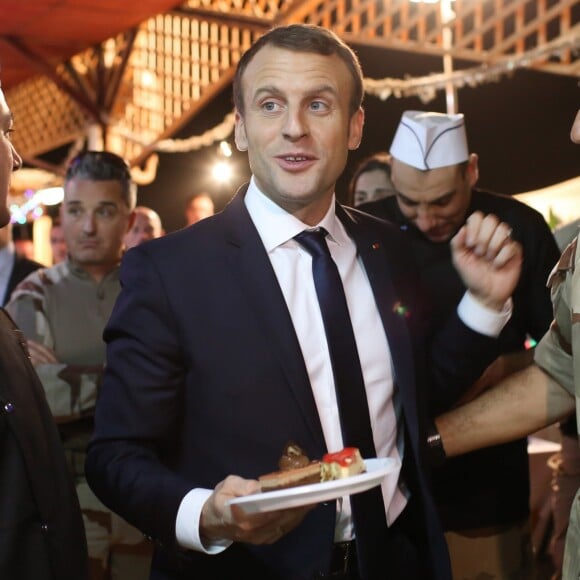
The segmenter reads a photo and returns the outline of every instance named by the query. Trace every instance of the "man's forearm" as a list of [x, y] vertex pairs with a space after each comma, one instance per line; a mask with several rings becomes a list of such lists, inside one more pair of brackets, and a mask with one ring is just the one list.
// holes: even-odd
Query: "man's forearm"
[[445, 453], [449, 457], [524, 437], [571, 414], [574, 410], [575, 401], [571, 395], [536, 365], [532, 365], [507, 377], [497, 385], [469, 403], [445, 413], [436, 418], [435, 423], [440, 434]]

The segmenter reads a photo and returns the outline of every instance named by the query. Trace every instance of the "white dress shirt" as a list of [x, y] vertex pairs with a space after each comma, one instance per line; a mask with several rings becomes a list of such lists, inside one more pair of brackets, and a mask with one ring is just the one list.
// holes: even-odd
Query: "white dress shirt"
[[[323, 324], [312, 275], [312, 257], [292, 238], [302, 231], [311, 228], [284, 210], [259, 191], [252, 177], [245, 199], [246, 206], [268, 254], [288, 307], [300, 345], [313, 392], [327, 448], [330, 452], [342, 449], [343, 444], [331, 363]], [[328, 231], [327, 242], [342, 279], [364, 378], [375, 447], [378, 457], [390, 457], [400, 460], [403, 452], [403, 430], [397, 430], [399, 411], [393, 392], [393, 376], [389, 345], [364, 267], [357, 255], [356, 245], [348, 236], [342, 224], [335, 214], [334, 197], [328, 211], [317, 227], [323, 227]], [[212, 491], [197, 489], [186, 495], [179, 508], [176, 525], [177, 541], [184, 547], [211, 553], [219, 552], [229, 545], [229, 541], [215, 543], [209, 548], [202, 546], [199, 534], [199, 519], [203, 503]], [[509, 312], [500, 315], [481, 306], [466, 293], [461, 305], [460, 316], [478, 331], [497, 336], [509, 318]], [[398, 487], [398, 471], [385, 478], [381, 486], [388, 524], [393, 523], [406, 505], [406, 497]], [[348, 496], [337, 502], [337, 525], [335, 531], [335, 541], [345, 541], [353, 538], [350, 502]], [[471, 321], [473, 315], [478, 320], [474, 325]]]

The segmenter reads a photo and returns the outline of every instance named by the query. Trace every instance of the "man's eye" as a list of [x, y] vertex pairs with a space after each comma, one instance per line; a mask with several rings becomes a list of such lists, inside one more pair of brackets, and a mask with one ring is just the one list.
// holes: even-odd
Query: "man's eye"
[[97, 213], [100, 217], [109, 218], [114, 215], [114, 210], [111, 208], [107, 207], [103, 207], [98, 209]]
[[313, 101], [310, 106], [311, 106], [311, 109], [317, 112], [327, 110], [328, 106], [327, 108], [327, 104], [321, 101]]
[[263, 103], [262, 108], [267, 112], [272, 112], [277, 111], [278, 107], [277, 103], [270, 101]]

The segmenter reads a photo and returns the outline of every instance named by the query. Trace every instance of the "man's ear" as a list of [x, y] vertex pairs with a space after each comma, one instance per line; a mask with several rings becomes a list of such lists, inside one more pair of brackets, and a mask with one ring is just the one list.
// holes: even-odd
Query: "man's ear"
[[244, 119], [240, 112], [236, 108], [235, 113], [235, 141], [237, 149], [241, 152], [248, 150], [248, 144], [246, 132]]
[[467, 178], [470, 187], [474, 187], [478, 180], [479, 176], [478, 155], [472, 152], [469, 157], [467, 171]]
[[128, 222], [128, 226], [126, 230], [126, 233], [128, 233], [131, 229], [133, 226], [137, 215], [135, 211], [133, 210], [130, 214]]
[[364, 111], [361, 107], [353, 114], [349, 122], [349, 127], [348, 146], [349, 150], [355, 150], [359, 147], [362, 140], [364, 123], [365, 116]]

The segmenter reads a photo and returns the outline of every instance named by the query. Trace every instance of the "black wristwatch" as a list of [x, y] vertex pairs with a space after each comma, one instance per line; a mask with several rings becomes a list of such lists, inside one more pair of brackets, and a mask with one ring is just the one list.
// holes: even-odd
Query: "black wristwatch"
[[430, 463], [435, 466], [439, 466], [444, 464], [447, 458], [440, 433], [437, 429], [434, 422], [431, 422], [427, 430], [427, 444]]

